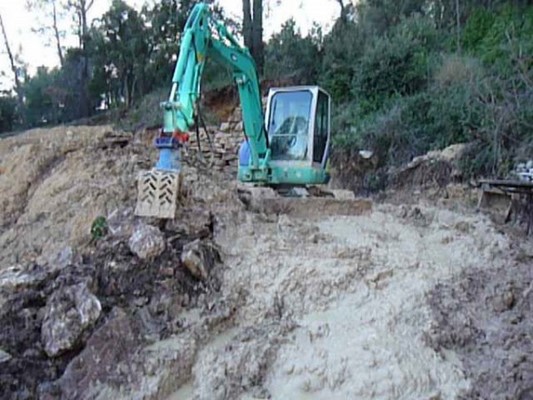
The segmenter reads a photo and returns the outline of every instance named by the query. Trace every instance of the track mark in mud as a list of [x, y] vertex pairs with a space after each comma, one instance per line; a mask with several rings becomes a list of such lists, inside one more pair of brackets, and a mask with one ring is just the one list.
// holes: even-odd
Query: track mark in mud
[[469, 271], [454, 279], [438, 284], [428, 295], [434, 321], [426, 339], [431, 347], [440, 352], [452, 350], [457, 354], [471, 382], [471, 389], [463, 395], [465, 399], [475, 398], [486, 399], [513, 399], [528, 400], [533, 399], [533, 342], [531, 336], [533, 329], [533, 294], [531, 290], [533, 283], [533, 270], [530, 263], [513, 262], [511, 254], [507, 263], [490, 268], [486, 268]]

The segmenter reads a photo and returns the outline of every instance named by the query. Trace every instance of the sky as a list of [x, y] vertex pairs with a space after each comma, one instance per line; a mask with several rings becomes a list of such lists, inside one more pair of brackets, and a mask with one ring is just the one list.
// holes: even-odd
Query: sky
[[[58, 58], [53, 46], [47, 44], [48, 38], [31, 31], [33, 27], [39, 26], [41, 15], [27, 11], [25, 7], [26, 0], [0, 0], [0, 10], [11, 46], [13, 52], [20, 52], [24, 61], [28, 64], [31, 74], [40, 65], [51, 67], [58, 65]], [[340, 12], [336, 0], [267, 0], [269, 6], [265, 7], [265, 17], [264, 26], [266, 39], [279, 30], [283, 22], [292, 17], [303, 34], [307, 33], [314, 22], [320, 23], [326, 33], [329, 29]], [[9, 61], [3, 42], [0, 40], [0, 71], [7, 74], [5, 78], [0, 78], [0, 89], [8, 89], [12, 84], [12, 77], [9, 66]], [[242, 20], [242, 0], [219, 0], [219, 4], [224, 8], [227, 14], [237, 20]], [[96, 0], [89, 15], [90, 19], [100, 17], [109, 7], [112, 0]], [[76, 44], [76, 37], [71, 34], [72, 28], [69, 20], [63, 20], [62, 25], [69, 33], [63, 43], [68, 46]], [[152, 2], [157, 0], [124, 0], [138, 10], [145, 1]]]

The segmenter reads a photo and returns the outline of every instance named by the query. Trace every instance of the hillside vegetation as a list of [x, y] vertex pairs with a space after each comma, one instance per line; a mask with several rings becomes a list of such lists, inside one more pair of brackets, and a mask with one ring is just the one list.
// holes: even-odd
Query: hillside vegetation
[[[339, 0], [340, 12], [337, 21], [326, 35], [318, 24], [304, 37], [291, 18], [265, 43], [263, 77], [266, 81], [285, 80], [305, 84], [320, 84], [333, 95], [335, 148], [336, 153], [370, 148], [378, 155], [379, 167], [384, 168], [407, 162], [417, 155], [455, 143], [471, 143], [469, 155], [463, 163], [464, 176], [504, 176], [515, 162], [533, 158], [533, 6], [526, 1], [470, 0], [365, 0], [354, 2]], [[67, 49], [62, 66], [51, 70], [41, 67], [34, 77], [23, 74], [24, 105], [17, 104], [17, 99], [8, 95], [0, 98], [0, 131], [62, 123], [93, 115], [98, 107], [123, 110], [132, 109], [134, 124], [143, 124], [143, 115], [149, 115], [147, 124], [153, 124], [154, 110], [143, 110], [144, 104], [157, 105], [154, 101], [142, 101], [149, 94], [158, 100], [167, 89], [185, 21], [195, 1], [165, 0], [137, 11], [121, 0], [114, 0], [109, 10], [99, 19], [94, 21], [80, 41], [84, 47]], [[204, 90], [231, 84], [231, 74], [209, 62], [204, 79]], [[242, 31], [240, 25], [225, 17], [222, 9], [215, 6], [216, 13], [238, 34]], [[79, 67], [88, 64], [88, 79], [80, 80]], [[87, 94], [90, 108], [83, 110], [83, 101], [75, 101]]]
[[280, 74], [295, 70], [302, 82], [317, 81], [331, 92], [336, 102], [334, 124], [336, 150], [368, 148], [377, 152], [381, 165], [396, 165], [407, 162], [417, 155], [455, 143], [472, 142], [470, 154], [462, 168], [469, 175], [505, 175], [514, 161], [533, 157], [533, 6], [521, 2], [475, 1], [445, 2], [407, 0], [399, 1], [366, 0], [358, 3], [357, 7], [348, 7], [328, 35], [322, 36], [319, 29], [309, 37], [301, 37], [291, 21], [284, 25], [282, 32], [271, 40], [267, 49], [266, 73]]

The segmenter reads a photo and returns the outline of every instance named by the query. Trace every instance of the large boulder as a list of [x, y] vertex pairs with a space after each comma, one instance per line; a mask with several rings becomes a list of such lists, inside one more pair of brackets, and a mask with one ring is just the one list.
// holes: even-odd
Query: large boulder
[[[124, 383], [128, 382], [128, 377], [133, 371], [129, 370], [133, 367], [132, 360], [137, 348], [139, 339], [131, 320], [124, 310], [118, 308], [114, 308], [103, 325], [94, 332], [88, 340], [84, 350], [70, 362], [59, 382], [60, 389], [64, 398], [73, 399], [88, 399], [97, 397], [90, 394], [92, 386], [96, 389], [98, 382], [106, 382], [111, 381]], [[125, 366], [120, 363], [125, 362]]]
[[51, 357], [55, 357], [65, 352], [74, 348], [79, 342], [84, 332], [89, 328], [93, 326], [100, 316], [102, 308], [99, 299], [91, 293], [85, 281], [78, 284], [61, 288], [54, 292], [48, 301], [45, 309], [45, 313], [41, 330], [41, 337], [46, 353]]
[[144, 260], [152, 260], [162, 254], [166, 246], [164, 237], [161, 231], [157, 228], [153, 226], [144, 224], [140, 224], [135, 229], [128, 242], [130, 250], [140, 258]]

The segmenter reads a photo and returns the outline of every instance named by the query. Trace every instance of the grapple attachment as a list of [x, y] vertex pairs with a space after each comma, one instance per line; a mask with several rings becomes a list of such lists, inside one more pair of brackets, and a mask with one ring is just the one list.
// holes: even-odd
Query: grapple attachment
[[148, 171], [142, 171], [138, 177], [138, 194], [137, 203], [135, 211], [135, 215], [146, 217], [153, 217], [167, 219], [172, 219], [175, 215], [180, 187], [180, 173], [176, 171], [165, 171], [155, 169]]

